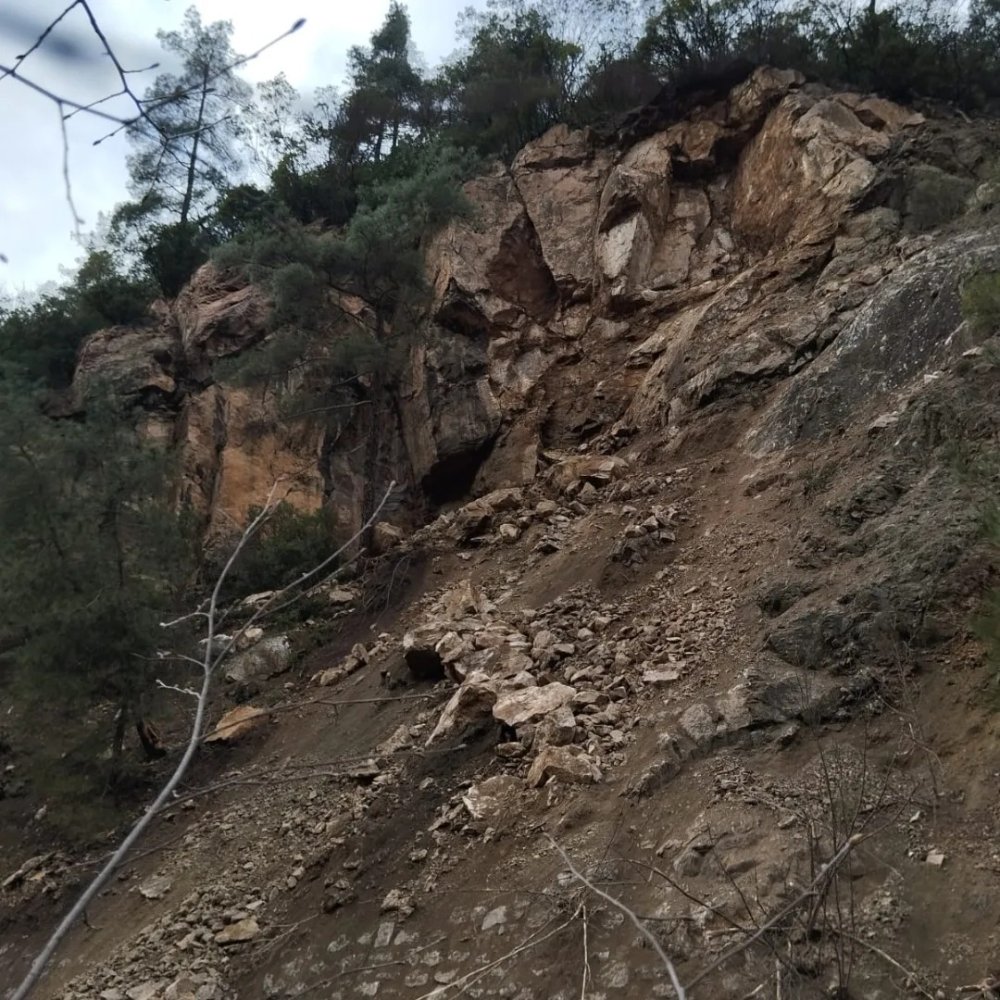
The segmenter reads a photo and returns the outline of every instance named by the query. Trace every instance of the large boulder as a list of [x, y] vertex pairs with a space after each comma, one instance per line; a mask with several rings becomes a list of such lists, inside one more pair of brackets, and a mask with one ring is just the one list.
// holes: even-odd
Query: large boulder
[[501, 426], [501, 410], [490, 384], [485, 353], [481, 345], [464, 337], [443, 335], [413, 348], [409, 368], [401, 389], [402, 428], [413, 473], [433, 500], [440, 502], [459, 498], [467, 491]]
[[540, 243], [509, 172], [498, 164], [491, 172], [468, 182], [462, 190], [474, 209], [470, 217], [454, 220], [430, 242], [426, 261], [435, 296], [435, 318], [441, 326], [460, 333], [489, 332], [515, 323], [522, 313], [542, 322], [550, 318], [558, 303], [558, 290], [542, 255]]
[[557, 125], [520, 151], [512, 166], [513, 177], [539, 240], [545, 262], [565, 300], [590, 297], [594, 279], [594, 261], [593, 238], [599, 210], [600, 193], [611, 164], [610, 154], [604, 150], [598, 150], [593, 136], [585, 130], [573, 131], [564, 125]]
[[291, 667], [292, 650], [287, 636], [281, 635], [263, 639], [250, 648], [232, 656], [226, 662], [224, 676], [227, 681], [239, 684], [246, 684], [255, 680], [267, 679], [285, 672]]
[[554, 682], [545, 685], [528, 687], [502, 693], [497, 699], [492, 710], [493, 716], [499, 721], [513, 728], [549, 715], [570, 704], [577, 692], [575, 688], [559, 682]]
[[584, 784], [599, 783], [602, 779], [602, 773], [596, 761], [580, 747], [571, 745], [565, 746], [549, 746], [544, 747], [531, 764], [526, 779], [528, 786], [538, 787], [550, 780], [563, 783]]
[[496, 682], [480, 670], [469, 674], [453, 695], [443, 710], [438, 722], [427, 741], [427, 746], [447, 737], [460, 734], [467, 727], [477, 725], [490, 718], [498, 693]]

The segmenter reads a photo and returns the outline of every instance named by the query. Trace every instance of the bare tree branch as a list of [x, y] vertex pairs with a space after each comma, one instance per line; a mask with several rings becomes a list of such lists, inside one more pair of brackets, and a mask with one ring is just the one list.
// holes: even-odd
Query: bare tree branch
[[848, 856], [854, 848], [866, 839], [866, 835], [858, 833], [846, 840], [827, 863], [821, 867], [819, 872], [810, 884], [790, 903], [769, 920], [760, 926], [753, 934], [724, 952], [717, 959], [704, 969], [688, 984], [690, 988], [702, 981], [731, 958], [747, 949], [771, 929], [780, 924], [782, 920], [809, 899], [821, 894], [820, 889], [834, 877], [839, 866]]
[[649, 942], [660, 958], [668, 974], [678, 1000], [686, 1000], [685, 988], [681, 985], [675, 966], [656, 937], [645, 925], [636, 913], [619, 900], [597, 887], [578, 870], [564, 850], [551, 836], [547, 835], [549, 842], [558, 853], [574, 877], [593, 893], [613, 906], [628, 917], [643, 937]]
[[[93, 141], [94, 146], [126, 129], [136, 126], [141, 122], [152, 128], [164, 141], [164, 156], [167, 152], [166, 136], [149, 112], [167, 102], [183, 99], [187, 94], [183, 92], [150, 102], [140, 97], [132, 88], [129, 77], [158, 68], [158, 62], [132, 71], [124, 67], [92, 9], [89, 0], [74, 0], [46, 25], [32, 45], [16, 58], [11, 66], [0, 64], [0, 82], [10, 77], [53, 103], [59, 112], [63, 153], [63, 175], [66, 200], [70, 208], [75, 234], [80, 240], [83, 221], [75, 205], [69, 171], [69, 146], [65, 122], [70, 118], [82, 113], [116, 125], [112, 130]], [[20, 68], [28, 57], [42, 48], [49, 39], [53, 31], [72, 11], [78, 7], [84, 12], [91, 30], [101, 44], [103, 52], [112, 63], [121, 84], [120, 89], [87, 103], [82, 103], [22, 75]], [[241, 56], [207, 79], [206, 84], [254, 60], [267, 50], [300, 29], [305, 23], [305, 18], [298, 18], [289, 29], [246, 56]], [[118, 115], [102, 109], [101, 104], [123, 97], [132, 103], [134, 114]]]

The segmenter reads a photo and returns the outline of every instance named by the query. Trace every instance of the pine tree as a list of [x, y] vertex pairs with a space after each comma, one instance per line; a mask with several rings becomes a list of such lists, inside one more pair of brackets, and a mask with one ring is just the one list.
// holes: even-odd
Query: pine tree
[[156, 34], [165, 52], [180, 62], [180, 72], [160, 74], [144, 95], [145, 114], [129, 129], [129, 138], [135, 150], [129, 157], [130, 190], [136, 201], [117, 208], [112, 221], [112, 241], [157, 281], [165, 295], [174, 296], [193, 271], [206, 258], [212, 241], [205, 225], [210, 209], [242, 167], [243, 112], [252, 103], [253, 91], [232, 68], [238, 59], [231, 45], [232, 23], [225, 20], [204, 26], [195, 7], [187, 10], [181, 30]]
[[423, 82], [410, 60], [410, 21], [406, 8], [393, 0], [382, 27], [372, 35], [370, 48], [353, 47], [348, 54], [351, 88], [341, 107], [335, 133], [340, 142], [340, 157], [351, 166], [361, 160], [379, 163], [383, 157], [394, 153], [403, 134], [416, 120]]
[[[0, 479], [0, 643], [3, 661], [13, 673], [27, 703], [67, 712], [79, 734], [93, 729], [88, 723], [95, 710], [115, 719], [109, 741], [112, 779], [119, 770], [127, 726], [139, 722], [152, 685], [160, 620], [177, 605], [190, 563], [182, 523], [167, 505], [167, 456], [139, 440], [125, 411], [109, 398], [91, 400], [85, 417], [53, 420], [40, 413], [34, 392], [10, 376], [0, 384], [0, 452], [4, 457], [4, 474]], [[170, 676], [170, 664], [159, 664], [160, 676]]]
[[252, 101], [252, 89], [231, 69], [237, 58], [231, 45], [232, 23], [225, 20], [204, 26], [196, 7], [186, 11], [182, 31], [158, 32], [157, 36], [165, 52], [181, 61], [180, 73], [161, 74], [143, 96], [147, 116], [136, 123], [129, 136], [137, 151], [128, 159], [132, 188], [141, 203], [149, 199], [182, 226], [192, 220], [194, 214], [217, 196], [241, 165], [236, 142], [241, 138], [241, 110]]

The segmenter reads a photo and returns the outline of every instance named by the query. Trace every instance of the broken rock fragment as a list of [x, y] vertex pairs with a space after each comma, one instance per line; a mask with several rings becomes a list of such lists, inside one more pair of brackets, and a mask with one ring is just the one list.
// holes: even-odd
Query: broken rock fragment
[[470, 674], [456, 691], [445, 707], [435, 728], [428, 739], [428, 745], [451, 734], [462, 731], [466, 726], [480, 722], [489, 717], [498, 697], [498, 693], [494, 682], [483, 672], [477, 671]]
[[489, 822], [493, 826], [498, 825], [506, 815], [510, 815], [522, 788], [520, 781], [511, 775], [498, 775], [472, 786], [462, 797], [462, 801], [473, 820]]
[[516, 729], [520, 725], [548, 715], [569, 704], [578, 692], [571, 686], [556, 682], [540, 686], [528, 687], [503, 693], [496, 701], [493, 710], [494, 717], [501, 722]]
[[532, 763], [527, 776], [527, 783], [532, 787], [539, 787], [550, 779], [561, 782], [582, 784], [595, 783], [601, 781], [602, 775], [596, 762], [582, 748], [575, 746], [546, 746]]
[[252, 941], [260, 935], [260, 927], [255, 917], [248, 917], [224, 928], [216, 934], [215, 940], [217, 944], [224, 946]]
[[234, 743], [254, 730], [265, 721], [267, 713], [262, 709], [247, 705], [241, 705], [223, 714], [212, 733], [205, 738], [204, 743]]

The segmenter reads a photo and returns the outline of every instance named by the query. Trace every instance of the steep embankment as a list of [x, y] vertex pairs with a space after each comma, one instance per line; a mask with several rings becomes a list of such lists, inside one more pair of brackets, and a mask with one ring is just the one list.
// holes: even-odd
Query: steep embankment
[[[353, 446], [374, 430], [371, 415], [352, 414], [334, 448], [323, 434], [276, 426], [270, 402], [207, 380], [206, 359], [239, 350], [263, 335], [263, 303], [204, 269], [155, 334], [110, 330], [87, 345], [79, 376], [109, 371], [146, 395], [154, 424], [183, 448], [187, 488], [214, 521], [258, 502], [277, 474], [297, 473], [300, 503], [333, 502], [344, 525], [359, 523], [366, 493], [391, 477], [407, 484], [411, 520], [429, 503], [476, 498], [413, 532], [357, 581], [336, 643], [311, 655], [294, 674], [254, 679], [271, 720], [229, 752], [215, 791], [178, 803], [84, 928], [79, 928], [41, 995], [68, 998], [357, 997], [670, 997], [664, 964], [623, 913], [576, 882], [551, 838], [585, 877], [638, 913], [675, 962], [691, 997], [955, 995], [995, 973], [1000, 905], [997, 722], [968, 622], [992, 570], [977, 536], [979, 488], [954, 459], [992, 448], [1000, 421], [996, 376], [958, 310], [962, 277], [1000, 266], [1000, 232], [984, 214], [941, 228], [1000, 145], [991, 125], [925, 117], [876, 98], [831, 94], [790, 74], [761, 70], [721, 101], [621, 151], [560, 128], [524, 149], [512, 165], [468, 185], [478, 214], [439, 235], [428, 257], [435, 296], [431, 337], [414, 351], [395, 426], [383, 421], [379, 482], [362, 481]], [[66, 884], [74, 872], [45, 861], [4, 888], [3, 906], [45, 915], [39, 894]], [[38, 929], [16, 922], [0, 961], [15, 971]]]

